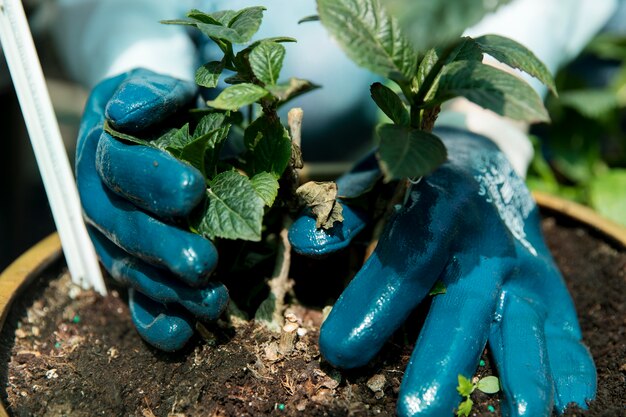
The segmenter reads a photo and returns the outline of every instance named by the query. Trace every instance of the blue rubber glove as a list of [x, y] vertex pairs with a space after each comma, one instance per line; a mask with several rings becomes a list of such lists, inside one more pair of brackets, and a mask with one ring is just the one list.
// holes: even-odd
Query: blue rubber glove
[[210, 241], [172, 225], [167, 221], [187, 214], [199, 203], [205, 191], [205, 182], [199, 170], [177, 160], [165, 152], [149, 147], [121, 143], [103, 131], [105, 118], [120, 132], [135, 133], [153, 127], [189, 104], [195, 98], [196, 90], [193, 84], [142, 69], [138, 69], [101, 82], [94, 88], [88, 100], [79, 131], [76, 160], [77, 185], [91, 236], [101, 261], [113, 278], [134, 290], [129, 291], [129, 302], [132, 319], [140, 335], [149, 343], [163, 350], [173, 351], [181, 348], [193, 334], [194, 319], [215, 320], [228, 304], [228, 292], [220, 282], [209, 282], [209, 277], [217, 263], [217, 251]]
[[[538, 210], [522, 180], [518, 178], [499, 149], [487, 139], [459, 130], [439, 129], [437, 133], [444, 141], [449, 151], [449, 160], [435, 172], [411, 187], [406, 204], [396, 212], [388, 223], [374, 252], [337, 301], [321, 329], [320, 348], [325, 358], [334, 365], [345, 368], [359, 367], [369, 362], [412, 311], [427, 295], [437, 280], [443, 281], [447, 293], [435, 296], [404, 376], [396, 409], [400, 416], [452, 416], [461, 399], [456, 389], [459, 373], [469, 378], [474, 374], [481, 354], [488, 340], [498, 370], [504, 395], [502, 409], [505, 416], [549, 416], [554, 408], [561, 413], [571, 401], [586, 409], [586, 401], [595, 398], [596, 374], [591, 356], [582, 343], [574, 305], [542, 237]], [[333, 249], [344, 246], [360, 228], [363, 217], [347, 207], [349, 213], [343, 224], [327, 232], [315, 229], [315, 220], [307, 216], [298, 219], [290, 231], [291, 244], [300, 253], [318, 255], [327, 251], [327, 243]]]

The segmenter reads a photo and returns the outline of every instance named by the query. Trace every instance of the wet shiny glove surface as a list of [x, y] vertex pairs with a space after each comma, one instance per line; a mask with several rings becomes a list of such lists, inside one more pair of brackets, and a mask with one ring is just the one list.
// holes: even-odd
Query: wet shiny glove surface
[[194, 317], [203, 320], [215, 320], [228, 304], [228, 292], [221, 283], [208, 281], [217, 263], [217, 251], [210, 241], [173, 225], [173, 219], [188, 214], [201, 199], [205, 191], [205, 183], [201, 173], [194, 168], [177, 160], [165, 152], [144, 146], [121, 143], [103, 131], [104, 121], [108, 119], [114, 128], [123, 132], [135, 134], [159, 124], [194, 100], [196, 90], [193, 84], [142, 69], [138, 69], [101, 82], [94, 88], [88, 100], [81, 123], [77, 145], [76, 166], [77, 183], [85, 215], [90, 226], [89, 231], [101, 261], [113, 278], [130, 288], [129, 301], [132, 320], [141, 336], [153, 346], [168, 351], [180, 349], [193, 334]]
[[[336, 367], [352, 368], [364, 365], [374, 357], [386, 341], [403, 323], [413, 309], [426, 297], [436, 281], [441, 280], [447, 289], [446, 293], [435, 296], [402, 381], [397, 408], [399, 416], [451, 416], [462, 399], [456, 390], [459, 373], [469, 378], [474, 374], [482, 351], [488, 341], [497, 367], [504, 396], [502, 409], [505, 416], [549, 416], [554, 408], [561, 413], [571, 401], [586, 409], [585, 402], [595, 397], [596, 375], [592, 358], [583, 344], [573, 303], [542, 237], [538, 210], [522, 180], [518, 178], [499, 149], [487, 139], [460, 130], [439, 129], [437, 133], [444, 140], [449, 152], [449, 160], [434, 173], [412, 186], [406, 203], [389, 221], [374, 252], [339, 298], [321, 329], [320, 348], [325, 358]], [[345, 246], [362, 227], [365, 217], [349, 209], [348, 223], [327, 231], [315, 230], [313, 219], [305, 216], [297, 220], [290, 231], [290, 240], [296, 251], [315, 256]], [[350, 184], [345, 178], [339, 183]]]

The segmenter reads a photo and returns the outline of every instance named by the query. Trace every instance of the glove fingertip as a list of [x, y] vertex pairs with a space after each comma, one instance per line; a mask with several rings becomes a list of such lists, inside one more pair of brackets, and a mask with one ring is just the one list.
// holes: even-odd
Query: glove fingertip
[[289, 230], [289, 241], [296, 252], [304, 255], [313, 257], [322, 256], [336, 252], [347, 247], [355, 236], [367, 225], [367, 215], [359, 210], [343, 205], [343, 221], [334, 224], [333, 227], [327, 230], [316, 227], [316, 220], [310, 213], [306, 213], [300, 216], [292, 225]]
[[129, 290], [129, 304], [132, 321], [141, 337], [149, 344], [163, 351], [170, 352], [177, 351], [184, 347], [194, 333], [193, 321], [182, 311], [165, 305], [152, 300], [131, 288]]
[[193, 287], [200, 287], [208, 283], [211, 275], [218, 263], [218, 252], [212, 242], [198, 235], [184, 231], [187, 242], [186, 244], [181, 242], [174, 241], [172, 248], [173, 252], [178, 247], [177, 255], [173, 257], [166, 263], [171, 271], [178, 276], [187, 284]]
[[196, 89], [193, 83], [143, 69], [138, 69], [131, 72], [125, 81], [121, 83], [117, 90], [110, 99], [105, 109], [105, 115], [114, 127], [131, 133], [148, 127], [163, 120], [186, 104], [190, 102], [195, 95]]
[[202, 302], [193, 304], [183, 300], [180, 302], [198, 318], [207, 321], [213, 321], [219, 318], [228, 305], [230, 299], [228, 289], [220, 282], [210, 282], [206, 287], [201, 290], [202, 294]]
[[178, 217], [186, 215], [198, 204], [204, 195], [206, 187], [204, 178], [201, 172], [192, 166], [178, 160], [166, 152], [146, 146], [125, 144], [115, 139], [103, 131], [99, 141], [96, 154], [96, 168], [101, 179], [111, 191], [131, 201], [136, 205], [161, 217]]

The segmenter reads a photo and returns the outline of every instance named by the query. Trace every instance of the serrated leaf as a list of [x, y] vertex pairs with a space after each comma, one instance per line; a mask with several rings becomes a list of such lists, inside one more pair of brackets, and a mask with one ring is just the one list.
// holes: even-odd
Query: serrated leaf
[[207, 114], [200, 119], [196, 125], [193, 134], [194, 137], [198, 137], [206, 134], [220, 127], [225, 123], [227, 115], [223, 113], [218, 113], [216, 112]]
[[469, 398], [467, 398], [467, 399], [460, 403], [455, 415], [460, 416], [467, 417], [470, 415], [473, 405], [473, 401]]
[[407, 109], [398, 95], [394, 91], [378, 82], [371, 85], [370, 90], [372, 98], [379, 108], [397, 125], [409, 125], [409, 114]]
[[116, 131], [110, 124], [107, 119], [104, 123], [103, 130], [111, 136], [117, 139], [123, 140], [137, 144], [147, 146], [153, 146], [152, 141], [142, 139], [135, 136], [120, 132]]
[[469, 397], [474, 390], [475, 386], [470, 379], [467, 378], [461, 374], [458, 374], [458, 383], [457, 390], [460, 395], [465, 397]]
[[193, 166], [202, 172], [205, 176], [212, 177], [216, 171], [215, 166], [217, 163], [222, 146], [228, 135], [230, 125], [224, 125], [204, 134], [196, 137], [180, 151], [178, 158], [188, 162]]
[[208, 238], [213, 239], [217, 237], [229, 239], [238, 239], [254, 241], [260, 241], [264, 207], [264, 203], [255, 190], [248, 178], [235, 171], [227, 171], [219, 174], [209, 182], [207, 193], [208, 205], [199, 226], [199, 232]]
[[208, 88], [214, 88], [218, 85], [219, 78], [224, 68], [224, 62], [220, 61], [213, 61], [209, 62], [198, 68], [195, 74], [195, 82], [199, 85]]
[[178, 129], [173, 129], [167, 132], [152, 142], [152, 145], [160, 149], [166, 150], [176, 156], [178, 156], [180, 151], [194, 139], [192, 137], [189, 133], [189, 124], [185, 124], [184, 126]]
[[319, 15], [311, 15], [303, 18], [298, 21], [298, 24], [309, 22], [319, 21], [320, 19]]
[[206, 101], [208, 105], [218, 109], [227, 110], [237, 110], [242, 107], [254, 103], [268, 94], [267, 90], [257, 85], [249, 83], [241, 83], [226, 88], [217, 96], [215, 100]]
[[242, 9], [236, 13], [234, 17], [229, 21], [228, 26], [237, 32], [239, 35], [242, 43], [248, 42], [251, 38], [258, 30], [261, 24], [263, 17], [263, 13], [266, 8], [261, 6], [255, 6]]
[[245, 42], [241, 37], [237, 31], [226, 26], [218, 25], [210, 23], [196, 23], [196, 27], [203, 33], [207, 36], [211, 38], [218, 39], [232, 43], [243, 43]]
[[249, 63], [252, 70], [257, 79], [266, 84], [271, 85], [276, 84], [281, 70], [286, 52], [285, 47], [280, 44], [275, 42], [266, 41], [262, 42], [252, 49], [249, 55]]
[[512, 119], [529, 122], [542, 122], [549, 121], [549, 116], [538, 94], [525, 82], [515, 76], [490, 66], [481, 63], [469, 61], [455, 62], [445, 66], [438, 83], [438, 87], [431, 105], [439, 104], [449, 99], [460, 96], [464, 97], [480, 106]]
[[320, 182], [310, 181], [300, 186], [296, 191], [296, 194], [301, 201], [303, 205], [309, 207], [316, 219], [316, 228], [321, 228], [328, 229], [332, 228], [335, 222], [343, 222], [343, 216], [342, 214], [343, 208], [337, 200], [337, 185], [333, 182]]
[[[626, 188], [626, 169], [612, 169], [604, 173], [599, 175], [592, 179], [589, 186], [589, 195], [591, 206], [602, 215], [609, 219], [626, 226], [626, 198], [623, 193]], [[615, 192], [618, 190], [622, 192]]]
[[417, 84], [421, 87], [430, 71], [435, 67], [435, 65], [439, 60], [439, 51], [434, 48], [427, 50], [419, 65], [416, 75]]
[[273, 174], [266, 172], [261, 172], [251, 178], [252, 185], [257, 193], [262, 199], [267, 206], [270, 207], [273, 205], [274, 201], [278, 194], [279, 184], [277, 178]]
[[401, 27], [411, 41], [416, 50], [421, 52], [438, 45], [444, 45], [458, 38], [468, 28], [479, 22], [484, 16], [495, 11], [498, 7], [511, 1], [509, 0], [492, 0], [488, 1], [480, 0], [448, 1], [416, 0], [383, 0], [385, 4], [393, 15], [398, 17]]
[[215, 24], [220, 25], [224, 24], [210, 14], [208, 14], [197, 9], [193, 9], [187, 13], [187, 17], [201, 23]]
[[383, 6], [379, 0], [317, 0], [318, 11], [321, 22], [337, 41], [347, 55], [357, 64], [377, 74], [406, 84], [415, 74], [417, 62], [417, 54], [402, 32], [396, 19], [391, 16]]
[[619, 108], [619, 104], [617, 96], [612, 90], [589, 89], [587, 90], [570, 90], [563, 93], [559, 98], [560, 103], [575, 110], [583, 116], [595, 120], [600, 120], [609, 113]]
[[555, 95], [557, 94], [554, 80], [550, 72], [543, 62], [536, 57], [534, 53], [521, 44], [511, 39], [497, 35], [485, 35], [474, 39], [476, 43], [484, 53], [509, 66], [525, 72], [536, 78], [548, 87]]
[[477, 383], [475, 387], [484, 393], [488, 394], [492, 394], [496, 393], [500, 391], [500, 387], [499, 380], [496, 376], [488, 376], [481, 378]]
[[261, 172], [268, 172], [273, 174], [276, 178], [280, 178], [290, 161], [292, 149], [291, 144], [291, 140], [287, 131], [279, 120], [270, 120], [267, 116], [263, 115], [254, 121], [246, 130], [244, 134], [244, 143], [250, 153], [247, 158], [248, 164], [247, 170], [250, 175], [255, 175]]
[[380, 140], [378, 155], [386, 183], [395, 179], [420, 177], [431, 173], [445, 161], [447, 156], [446, 148], [440, 139], [431, 133], [409, 127], [389, 124], [385, 124], [377, 126], [377, 134]]
[[230, 10], [223, 10], [215, 12], [208, 14], [211, 18], [216, 20], [219, 24], [224, 26], [228, 26], [231, 21], [239, 12], [240, 11]]
[[[439, 64], [439, 68], [446, 64], [457, 61], [473, 61], [482, 62], [483, 54], [477, 44], [470, 37], [463, 37], [457, 41], [456, 47], [450, 53], [446, 58], [445, 62]], [[415, 80], [420, 88], [423, 85], [426, 78], [434, 70], [438, 63], [443, 52], [440, 48], [433, 48], [427, 51], [418, 68]], [[431, 99], [434, 92], [436, 90], [437, 78], [436, 78], [430, 91], [426, 93], [425, 98], [427, 100]], [[434, 74], [438, 76], [441, 74]]]
[[246, 42], [240, 34], [235, 30], [229, 27], [216, 24], [210, 24], [197, 22], [195, 26], [204, 34], [209, 37], [237, 44], [245, 43]]
[[280, 105], [301, 95], [321, 87], [307, 80], [291, 77], [286, 84], [284, 83], [266, 86], [266, 89], [275, 97], [279, 99]]
[[459, 40], [457, 45], [446, 60], [446, 64], [449, 63], [459, 61], [473, 61], [482, 62], [483, 58], [483, 52], [475, 40], [469, 37], [463, 37]]

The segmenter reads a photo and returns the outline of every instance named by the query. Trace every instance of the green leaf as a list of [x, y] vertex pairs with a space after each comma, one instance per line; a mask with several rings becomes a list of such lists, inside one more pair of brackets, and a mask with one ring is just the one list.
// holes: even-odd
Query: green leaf
[[467, 417], [470, 415], [473, 405], [473, 401], [469, 398], [467, 398], [467, 399], [460, 403], [455, 415], [460, 416]]
[[372, 98], [380, 109], [397, 125], [409, 125], [409, 113], [399, 96], [389, 88], [378, 82], [373, 84], [370, 89], [371, 95]]
[[433, 100], [426, 104], [436, 105], [455, 97], [462, 96], [482, 107], [493, 111], [501, 115], [517, 120], [529, 122], [542, 122], [549, 121], [549, 116], [539, 96], [527, 83], [515, 76], [490, 66], [471, 61], [455, 62], [445, 66], [438, 83], [437, 91]]
[[194, 20], [186, 19], [170, 19], [166, 20], [161, 20], [160, 23], [162, 24], [171, 25], [175, 25], [196, 26], [198, 22]]
[[612, 169], [604, 173], [599, 175], [592, 180], [589, 186], [589, 194], [591, 206], [602, 215], [609, 219], [626, 226], [626, 198], [623, 192], [626, 188], [626, 169]]
[[264, 206], [263, 199], [258, 195], [249, 179], [235, 171], [227, 171], [219, 174], [210, 182], [207, 191], [208, 205], [199, 226], [198, 231], [209, 239], [220, 238], [260, 241]]
[[264, 7], [249, 7], [237, 11], [227, 10], [210, 14], [201, 13], [193, 13], [193, 18], [197, 20], [195, 26], [206, 35], [212, 38], [219, 39], [232, 43], [241, 44], [248, 42], [253, 35], [257, 32], [262, 22]]
[[188, 162], [193, 166], [202, 172], [205, 176], [212, 177], [216, 171], [216, 166], [222, 146], [228, 135], [230, 125], [225, 125], [202, 135], [197, 137], [182, 149], [178, 157], [183, 160]]
[[486, 35], [474, 39], [482, 51], [499, 61], [511, 67], [525, 72], [536, 78], [544, 84], [557, 96], [556, 88], [553, 77], [543, 62], [536, 57], [534, 53], [521, 44], [511, 39], [497, 35]]
[[422, 59], [417, 70], [416, 77], [417, 84], [420, 88], [422, 86], [428, 74], [432, 71], [436, 64], [439, 60], [439, 52], [436, 48], [432, 48], [427, 51]]
[[224, 62], [218, 61], [213, 61], [205, 64], [197, 69], [195, 76], [195, 81], [198, 85], [209, 88], [214, 88], [218, 85], [219, 78], [224, 68]]
[[193, 138], [189, 133], [189, 124], [186, 124], [179, 129], [172, 129], [152, 142], [152, 145], [160, 149], [166, 150], [176, 156], [178, 156], [181, 150], [191, 142]]
[[444, 62], [440, 63], [440, 57], [444, 52], [439, 48], [433, 48], [427, 51], [418, 68], [415, 80], [419, 88], [422, 88], [423, 84], [432, 71], [439, 71], [439, 74], [433, 74], [435, 77], [429, 90], [425, 92], [424, 99], [427, 100], [431, 99], [436, 89], [437, 82], [444, 65], [457, 61], [473, 61], [482, 62], [483, 54], [476, 43], [470, 37], [463, 37], [458, 40], [455, 46], [447, 56]]
[[432, 296], [444, 294], [448, 291], [445, 285], [441, 280], [437, 280], [428, 294]]
[[468, 397], [469, 397], [474, 390], [475, 386], [470, 379], [467, 378], [461, 374], [458, 374], [458, 383], [457, 390], [461, 396]]
[[278, 119], [274, 120], [270, 120], [265, 114], [254, 121], [246, 130], [244, 134], [244, 140], [245, 146], [249, 149], [248, 164], [247, 170], [250, 175], [255, 175], [261, 172], [268, 172], [273, 174], [276, 178], [280, 178], [290, 161], [292, 149], [291, 146], [291, 140], [287, 131], [283, 126]]
[[224, 26], [216, 24], [196, 23], [196, 27], [204, 34], [209, 37], [230, 42], [231, 43], [241, 44], [246, 42], [239, 33], [235, 30], [231, 28]]
[[417, 63], [417, 55], [400, 29], [397, 20], [390, 15], [381, 4], [380, 0], [317, 0], [319, 17], [322, 23], [352, 60], [359, 65], [366, 68], [375, 73], [401, 83], [407, 83], [415, 74]]
[[224, 25], [224, 24], [210, 14], [205, 13], [197, 9], [193, 9], [187, 13], [187, 17], [201, 23]]
[[286, 43], [296, 43], [297, 41], [298, 40], [292, 37], [282, 36], [277, 36], [275, 37], [270, 37], [257, 40], [251, 43], [246, 49], [252, 49], [259, 45], [260, 43], [265, 42]]
[[236, 15], [229, 21], [228, 26], [237, 32], [239, 35], [242, 43], [248, 42], [251, 38], [258, 30], [263, 18], [263, 12], [267, 8], [260, 6], [252, 7], [245, 8], [236, 13]]
[[496, 393], [500, 391], [500, 387], [499, 380], [496, 376], [487, 376], [480, 379], [477, 383], [476, 388], [484, 393], [488, 394], [492, 394]]
[[595, 120], [602, 120], [609, 113], [614, 111], [619, 108], [618, 98], [615, 92], [607, 89], [588, 89], [586, 90], [570, 90], [562, 93], [559, 99], [560, 103], [575, 110], [583, 116]]
[[277, 178], [273, 174], [266, 172], [260, 172], [251, 179], [252, 185], [257, 193], [268, 207], [272, 206], [276, 197], [278, 193], [279, 185]]
[[380, 142], [378, 154], [381, 166], [386, 182], [396, 179], [420, 177], [431, 173], [445, 161], [447, 156], [446, 148], [439, 138], [434, 134], [404, 126], [387, 124], [377, 126], [377, 132]]
[[311, 15], [303, 18], [298, 21], [298, 24], [304, 23], [308, 22], [319, 21], [320, 19], [319, 15]]
[[411, 41], [416, 50], [421, 52], [438, 45], [444, 45], [458, 38], [468, 28], [479, 22], [484, 16], [494, 11], [502, 5], [511, 1], [509, 0], [492, 0], [488, 1], [480, 0], [446, 1], [420, 0], [385, 0], [385, 4], [393, 15], [398, 17], [400, 25]]
[[228, 10], [222, 10], [209, 14], [209, 17], [217, 21], [220, 25], [224, 26], [228, 26], [229, 24], [233, 19], [239, 12], [240, 11]]
[[198, 137], [206, 134], [222, 126], [226, 120], [228, 114], [214, 112], [216, 113], [210, 113], [202, 117], [198, 122], [195, 128], [193, 133], [194, 137]]
[[257, 79], [266, 84], [271, 85], [276, 84], [282, 67], [286, 51], [284, 46], [276, 42], [264, 41], [255, 47], [249, 54], [249, 62], [252, 70]]
[[285, 83], [266, 86], [266, 89], [275, 97], [279, 99], [281, 105], [288, 101], [308, 92], [313, 91], [321, 86], [314, 84], [310, 81], [292, 77]]
[[257, 85], [249, 83], [241, 83], [226, 88], [219, 94], [215, 100], [206, 101], [208, 105], [218, 109], [227, 110], [237, 110], [241, 107], [254, 103], [268, 94], [267, 90]]
[[462, 37], [450, 55], [447, 59], [445, 63], [447, 64], [452, 62], [461, 61], [473, 61], [482, 62], [483, 58], [483, 52], [475, 40], [469, 37]]
[[135, 136], [119, 132], [113, 128], [110, 124], [108, 120], [105, 120], [103, 128], [104, 131], [114, 138], [124, 140], [133, 143], [146, 146], [153, 146], [151, 141], [142, 139]]

